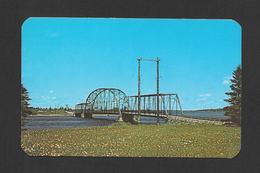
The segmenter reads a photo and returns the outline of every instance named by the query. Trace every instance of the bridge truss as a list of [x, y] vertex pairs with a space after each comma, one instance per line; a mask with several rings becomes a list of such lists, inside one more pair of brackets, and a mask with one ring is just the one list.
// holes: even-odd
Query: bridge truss
[[[171, 115], [175, 115], [182, 114], [182, 110], [179, 98], [177, 94], [161, 94], [163, 93], [159, 94], [159, 114], [168, 116]], [[140, 113], [148, 116], [151, 115], [155, 115], [157, 111], [157, 94], [148, 94], [144, 95], [140, 95]], [[129, 106], [126, 112], [131, 112], [138, 113], [138, 96], [128, 96]]]
[[122, 91], [120, 89], [114, 88], [99, 88], [90, 93], [86, 100], [85, 106], [83, 111], [84, 117], [92, 117], [92, 114], [120, 114], [120, 116], [123, 109], [127, 109], [128, 105], [128, 98], [126, 94]]
[[[80, 103], [75, 106], [75, 116], [92, 118], [92, 114], [119, 114], [120, 117], [125, 116], [131, 116], [130, 120], [134, 116], [138, 116], [138, 96], [127, 96], [124, 92], [119, 89], [115, 88], [98, 88], [89, 94], [85, 102], [86, 103]], [[167, 117], [171, 115], [177, 115], [182, 114], [182, 110], [179, 98], [177, 94], [164, 94], [160, 93], [159, 96], [159, 110], [160, 117]], [[157, 112], [157, 94], [148, 94], [144, 95], [140, 95], [140, 112], [142, 116], [151, 116], [155, 117]]]

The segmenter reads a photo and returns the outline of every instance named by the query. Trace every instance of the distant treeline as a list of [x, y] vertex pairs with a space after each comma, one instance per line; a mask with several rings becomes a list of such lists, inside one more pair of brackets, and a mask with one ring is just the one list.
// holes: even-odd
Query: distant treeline
[[29, 107], [29, 109], [28, 109], [30, 113], [30, 114], [34, 115], [41, 114], [68, 114], [74, 111], [74, 109], [67, 107], [52, 108], [52, 107], [47, 108], [33, 107]]
[[214, 109], [206, 109], [192, 110], [193, 111], [210, 111], [215, 112], [224, 111], [224, 109], [222, 108], [216, 108]]

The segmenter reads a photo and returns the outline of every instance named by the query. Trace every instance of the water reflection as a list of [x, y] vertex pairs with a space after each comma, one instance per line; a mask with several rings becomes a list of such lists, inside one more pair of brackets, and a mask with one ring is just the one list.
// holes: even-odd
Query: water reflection
[[[94, 115], [92, 119], [73, 117], [75, 116], [41, 116], [37, 115], [39, 116], [29, 116], [25, 118], [22, 122], [22, 126], [21, 127], [22, 130], [27, 129], [43, 129], [60, 128], [64, 128], [83, 127], [104, 126], [106, 126], [110, 125], [114, 123], [118, 120], [118, 115]], [[140, 119], [140, 123], [143, 124], [155, 124], [157, 121], [157, 119], [153, 117], [141, 117]], [[165, 119], [160, 119], [160, 123], [165, 123]]]
[[[156, 124], [157, 122], [157, 118], [155, 117], [147, 117], [141, 116], [140, 119], [140, 123], [143, 124]], [[117, 121], [118, 117], [118, 115], [111, 115], [107, 114], [109, 115], [94, 115], [92, 116], [96, 119], [100, 119], [107, 120]], [[165, 123], [165, 119], [161, 118], [159, 118], [159, 121], [161, 124]]]

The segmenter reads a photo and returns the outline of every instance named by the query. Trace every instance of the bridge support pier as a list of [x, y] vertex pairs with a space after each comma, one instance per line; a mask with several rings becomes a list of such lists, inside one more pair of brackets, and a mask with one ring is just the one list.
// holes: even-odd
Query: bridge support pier
[[83, 118], [93, 118], [92, 115], [92, 113], [84, 113], [83, 116]]
[[132, 124], [138, 124], [139, 123], [137, 115], [130, 114], [124, 113], [122, 113], [122, 118], [124, 122], [130, 122]]
[[134, 115], [133, 118], [133, 124], [139, 124], [140, 122], [141, 117], [138, 115]]
[[119, 122], [123, 122], [123, 120], [122, 115], [120, 115], [117, 120]]
[[74, 113], [74, 116], [77, 117], [81, 117], [81, 114], [78, 113]]

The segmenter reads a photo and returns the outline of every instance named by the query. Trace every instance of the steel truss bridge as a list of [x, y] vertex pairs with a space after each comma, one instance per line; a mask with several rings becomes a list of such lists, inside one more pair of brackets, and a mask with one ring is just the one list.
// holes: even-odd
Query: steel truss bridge
[[[79, 117], [88, 118], [92, 118], [92, 114], [118, 114], [120, 119], [127, 122], [137, 122], [139, 117], [138, 112], [138, 96], [127, 96], [122, 90], [115, 88], [98, 88], [90, 93], [84, 103], [77, 104], [75, 107], [75, 116]], [[178, 95], [176, 94], [167, 94], [159, 93], [159, 116], [162, 118], [167, 118], [170, 116], [175, 115], [182, 114], [182, 110]], [[144, 95], [140, 95], [140, 115], [143, 116], [156, 117], [157, 109], [157, 94], [146, 94]]]

